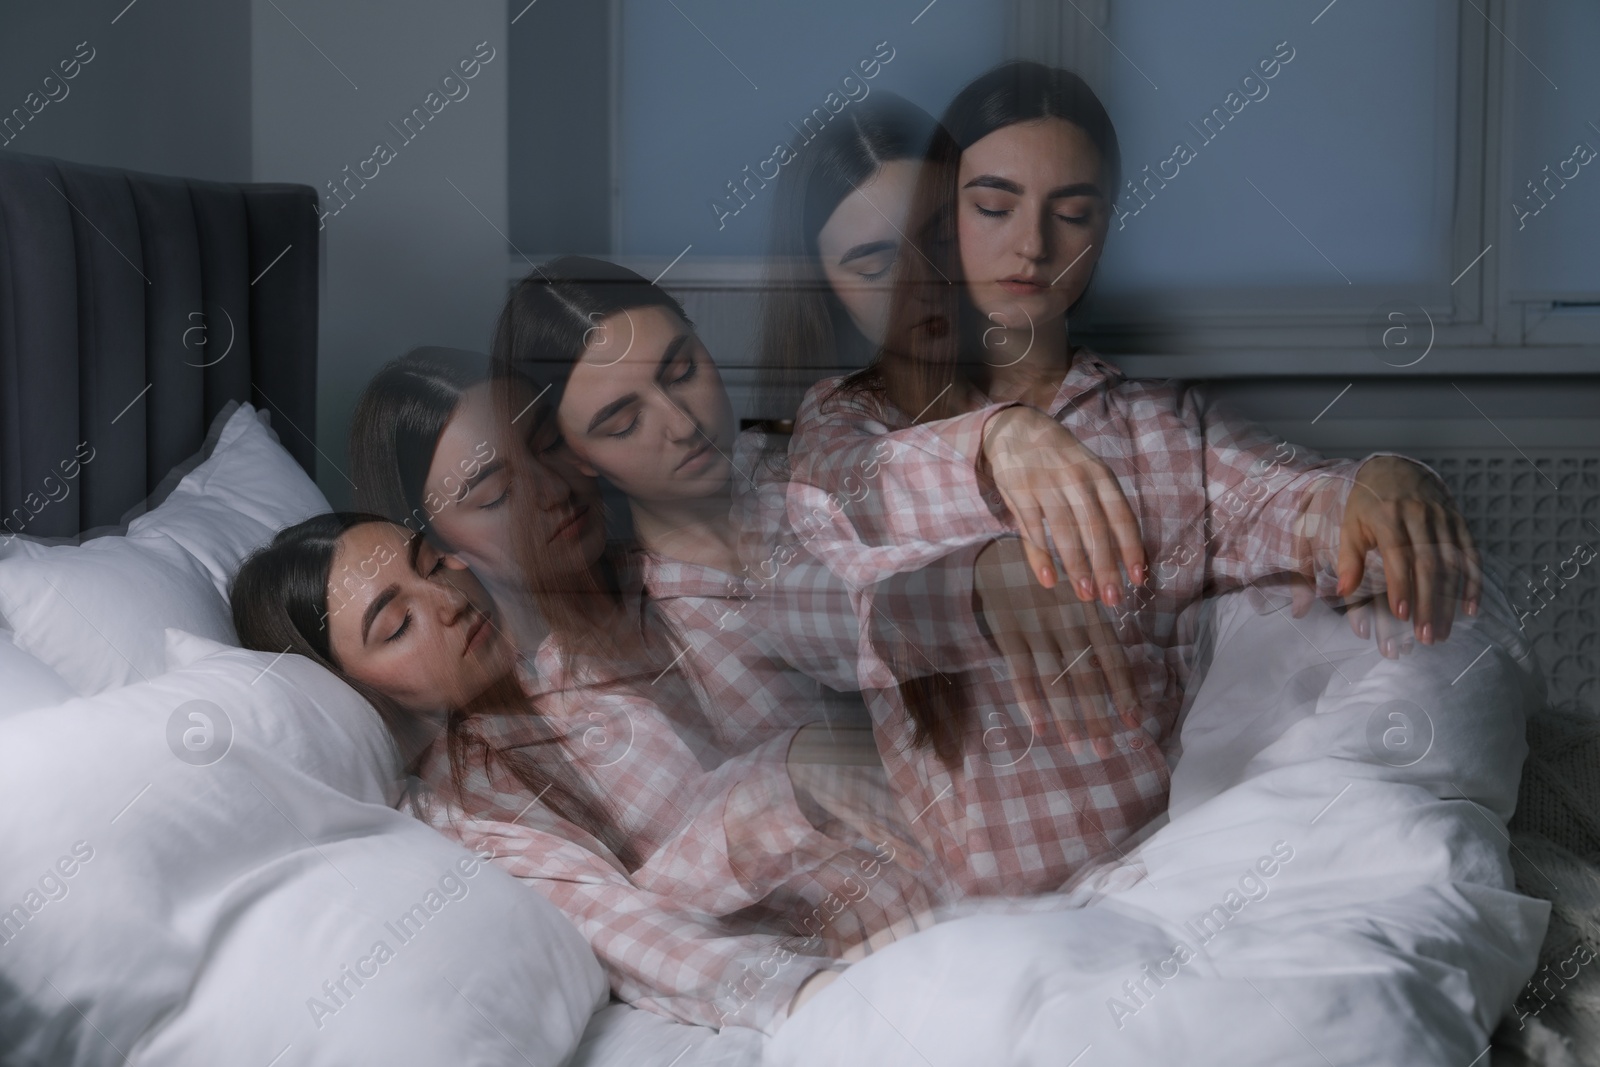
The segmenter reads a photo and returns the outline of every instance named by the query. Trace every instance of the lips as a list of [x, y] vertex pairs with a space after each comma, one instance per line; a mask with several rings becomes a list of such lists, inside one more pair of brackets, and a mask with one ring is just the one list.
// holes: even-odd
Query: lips
[[550, 538], [551, 543], [555, 541], [576, 532], [581, 528], [580, 524], [587, 518], [589, 507], [584, 505], [575, 510], [568, 518], [559, 525]]
[[694, 464], [703, 459], [710, 453], [713, 444], [709, 439], [693, 449], [678, 465], [676, 470], [681, 470]]
[[490, 620], [486, 613], [474, 609], [477, 617], [475, 622], [469, 627], [462, 654], [464, 657], [471, 653], [477, 646], [486, 637]]
[[1049, 286], [1042, 278], [1022, 276], [1015, 276], [1000, 280], [996, 283], [1006, 291], [1015, 295], [1036, 295], [1046, 290]]

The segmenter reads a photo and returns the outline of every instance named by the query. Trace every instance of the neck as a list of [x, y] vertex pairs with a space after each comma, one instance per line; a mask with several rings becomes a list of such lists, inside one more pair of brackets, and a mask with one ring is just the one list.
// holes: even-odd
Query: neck
[[998, 402], [1018, 400], [1043, 408], [1049, 404], [1072, 362], [1066, 317], [1036, 324], [1031, 330], [1005, 330], [1003, 336], [998, 330], [988, 334], [985, 357], [989, 364], [987, 392], [991, 400]]
[[739, 562], [731, 519], [731, 483], [711, 495], [690, 499], [659, 501], [630, 499], [630, 507], [637, 539], [644, 549], [665, 558], [701, 564], [732, 573], [738, 573]]

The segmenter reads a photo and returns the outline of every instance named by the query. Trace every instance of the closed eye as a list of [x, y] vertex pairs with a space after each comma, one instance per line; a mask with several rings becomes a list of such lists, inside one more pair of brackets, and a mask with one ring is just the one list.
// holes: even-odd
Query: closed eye
[[681, 384], [690, 380], [694, 377], [698, 369], [698, 361], [694, 359], [693, 354], [686, 354], [687, 367], [681, 374], [676, 377], [669, 380], [669, 385], [674, 385]]
[[412, 619], [411, 613], [408, 611], [405, 615], [399, 627], [388, 637], [384, 639], [386, 643], [394, 642], [406, 633], [410, 627]]

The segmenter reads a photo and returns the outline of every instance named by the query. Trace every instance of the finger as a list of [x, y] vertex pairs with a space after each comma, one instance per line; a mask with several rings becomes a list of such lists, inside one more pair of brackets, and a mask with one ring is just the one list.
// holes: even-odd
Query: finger
[[1365, 575], [1365, 553], [1374, 546], [1364, 532], [1356, 526], [1347, 526], [1341, 533], [1341, 543], [1337, 566], [1338, 581], [1337, 592], [1341, 597], [1350, 597], [1359, 588]]
[[1096, 482], [1101, 507], [1108, 520], [1117, 552], [1130, 579], [1136, 585], [1142, 584], [1146, 577], [1147, 561], [1137, 518], [1114, 474], [1107, 468], [1102, 468], [1101, 476]]
[[1104, 758], [1114, 753], [1114, 720], [1108, 714], [1109, 696], [1103, 692], [1097, 669], [1083, 667], [1093, 658], [1092, 650], [1084, 649], [1066, 656], [1066, 663], [1075, 665], [1064, 668], [1054, 687], [1064, 688], [1070, 693], [1079, 739], [1090, 747], [1096, 756]]
[[1036, 657], [1037, 679], [1051, 706], [1061, 737], [1069, 743], [1086, 738], [1093, 745], [1108, 736], [1104, 726], [1089, 714], [1093, 707], [1091, 697], [1076, 684], [1074, 673], [1076, 658], [1088, 652], [1087, 648], [1070, 649], [1053, 641], [1038, 650]]
[[1424, 644], [1433, 644], [1437, 601], [1443, 575], [1439, 538], [1434, 530], [1432, 522], [1432, 509], [1423, 505], [1407, 506], [1402, 513], [1411, 547], [1414, 600], [1411, 622], [1415, 637]]
[[1351, 605], [1346, 612], [1346, 618], [1353, 632], [1359, 639], [1366, 640], [1372, 636], [1373, 628], [1373, 610], [1370, 602], [1363, 601]]
[[1142, 721], [1140, 704], [1132, 669], [1125, 650], [1115, 631], [1096, 607], [1087, 611], [1089, 637], [1101, 673], [1109, 688], [1114, 707], [1123, 723], [1130, 729], [1139, 729]]
[[1398, 659], [1401, 654], [1404, 640], [1409, 631], [1409, 626], [1404, 621], [1397, 618], [1389, 608], [1387, 599], [1377, 596], [1372, 603], [1374, 626], [1379, 650], [1386, 659]]
[[1311, 608], [1315, 600], [1315, 588], [1298, 574], [1291, 577], [1291, 613], [1294, 618], [1304, 618]]
[[1013, 695], [1028, 724], [1032, 736], [1039, 737], [1052, 730], [1066, 735], [1066, 727], [1060, 725], [1061, 719], [1070, 717], [1070, 703], [1064, 700], [1060, 706], [1053, 706], [1045, 691], [1039, 684], [1038, 667], [1034, 651], [1028, 640], [1017, 634], [1011, 633], [997, 639], [1011, 676]]
[[1413, 588], [1411, 565], [1411, 547], [1401, 526], [1397, 523], [1387, 523], [1378, 530], [1378, 546], [1383, 563], [1389, 610], [1397, 619], [1406, 620], [1410, 619]]
[[1002, 490], [1002, 497], [1017, 523], [1023, 544], [1024, 553], [1032, 572], [1043, 588], [1053, 588], [1057, 575], [1049, 554], [1043, 511], [1034, 495], [1026, 489], [1012, 492]]
[[1434, 527], [1440, 538], [1441, 577], [1437, 595], [1434, 629], [1435, 642], [1446, 640], [1452, 632], [1456, 614], [1467, 582], [1466, 551], [1459, 541], [1459, 532], [1453, 517], [1447, 512], [1440, 512], [1435, 518]]
[[1085, 553], [1081, 527], [1077, 517], [1061, 494], [1053, 492], [1049, 505], [1043, 505], [1051, 536], [1074, 591], [1080, 601], [1092, 601], [1097, 596], [1095, 576], [1089, 560]]
[[1043, 588], [1049, 589], [1054, 588], [1057, 576], [1053, 561], [1047, 549], [1023, 537], [1020, 541], [1024, 558], [1029, 568], [1030, 572]]
[[1107, 519], [1092, 485], [1074, 484], [1065, 491], [1077, 521], [1079, 537], [1084, 541], [1089, 554], [1094, 577], [1095, 587], [1100, 599], [1110, 607], [1120, 604], [1122, 582], [1114, 551], [1115, 542]]

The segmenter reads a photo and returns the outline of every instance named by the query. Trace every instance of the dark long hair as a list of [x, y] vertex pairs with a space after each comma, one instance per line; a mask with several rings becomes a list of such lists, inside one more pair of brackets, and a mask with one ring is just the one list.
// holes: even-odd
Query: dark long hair
[[899, 264], [886, 341], [872, 365], [842, 382], [843, 390], [877, 393], [920, 422], [958, 415], [980, 370], [982, 318], [971, 304], [962, 272], [956, 225], [959, 165], [962, 152], [989, 134], [1010, 125], [1047, 118], [1061, 119], [1080, 127], [1099, 152], [1110, 198], [1114, 204], [1121, 175], [1120, 149], [1114, 125], [1099, 98], [1077, 73], [1029, 61], [1012, 61], [996, 67], [969, 84], [952, 100], [933, 135], [926, 160], [920, 172]]
[[[538, 266], [513, 288], [497, 322], [491, 349], [496, 372], [510, 380], [532, 381], [549, 411], [557, 410], [571, 370], [582, 357], [599, 322], [621, 312], [653, 307], [664, 309], [692, 326], [679, 300], [635, 272], [608, 261], [582, 256], [564, 256]], [[613, 541], [599, 565], [576, 574], [564, 574], [561, 583], [531, 583], [536, 603], [570, 666], [581, 658], [615, 680], [649, 678], [674, 658], [667, 643], [651, 639], [664, 633], [646, 608], [631, 629], [616, 628], [614, 611], [595, 611], [595, 606], [631, 608], [624, 598], [635, 583], [631, 541]], [[519, 537], [515, 556], [526, 574], [536, 576], [552, 572], [548, 548], [538, 537]], [[521, 532], [541, 529], [531, 516], [516, 525]], [[499, 410], [507, 415], [515, 409], [508, 397], [499, 399]], [[513, 464], [513, 477], [529, 475]]]
[[[388, 519], [370, 513], [338, 512], [316, 516], [279, 532], [270, 544], [248, 557], [234, 580], [230, 596], [234, 626], [244, 647], [275, 653], [287, 651], [301, 655], [338, 675], [372, 704], [400, 746], [408, 774], [416, 774], [433, 738], [425, 721], [388, 696], [344, 672], [333, 656], [326, 622], [329, 612], [328, 584], [339, 539], [350, 530], [369, 523], [390, 523]], [[499, 768], [554, 813], [594, 835], [632, 871], [641, 861], [606, 802], [594, 793], [563, 757], [567, 742], [540, 720], [537, 702], [529, 698], [510, 671], [465, 705], [445, 709], [445, 741], [451, 788], [461, 796], [474, 760], [481, 760], [487, 774]], [[485, 715], [526, 715], [530, 729], [513, 745], [494, 745], [474, 728]]]
[[426, 505], [424, 486], [438, 442], [467, 389], [491, 379], [488, 357], [458, 349], [419, 347], [383, 366], [363, 390], [352, 419], [349, 449], [355, 484], [355, 504], [359, 511], [382, 515], [416, 533], [431, 533], [432, 514]]
[[891, 162], [922, 159], [927, 152], [935, 121], [917, 105], [881, 89], [870, 98], [848, 109], [801, 149], [797, 159], [780, 174], [774, 195], [765, 282], [760, 346], [762, 414], [778, 418], [792, 418], [802, 392], [832, 369], [865, 365], [877, 346], [862, 335], [833, 291], [821, 267], [817, 236], [841, 202]]
[[[990, 133], [1013, 124], [1052, 117], [1079, 125], [1098, 150], [1113, 201], [1120, 181], [1120, 150], [1111, 118], [1090, 87], [1075, 73], [1029, 61], [1011, 61], [988, 71], [958, 93], [931, 134], [926, 158], [919, 172], [901, 251], [885, 341], [870, 365], [841, 381], [839, 392], [871, 395], [888, 403], [919, 423], [960, 415], [981, 375], [981, 317], [971, 303], [962, 272], [956, 225], [959, 165], [963, 151]], [[971, 716], [971, 677], [946, 674], [910, 663], [900, 676], [899, 693], [911, 722], [913, 745], [930, 747], [949, 766], [960, 762], [963, 732]]]

